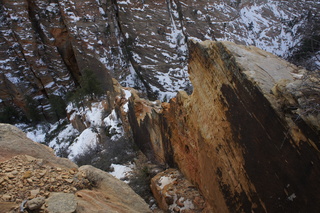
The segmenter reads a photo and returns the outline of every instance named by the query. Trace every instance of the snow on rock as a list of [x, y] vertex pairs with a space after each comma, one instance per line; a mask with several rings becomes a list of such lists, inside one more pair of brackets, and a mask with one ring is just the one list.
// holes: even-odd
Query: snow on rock
[[78, 115], [85, 119], [86, 124], [89, 126], [93, 126], [97, 127], [102, 125], [102, 116], [104, 112], [104, 108], [102, 104], [102, 102], [93, 102], [90, 107], [81, 107], [79, 108], [77, 107], [72, 103], [69, 104], [66, 109], [67, 109], [67, 113], [70, 114], [70, 118], [68, 119], [72, 120], [74, 119], [76, 115]]
[[95, 148], [99, 140], [99, 137], [97, 133], [91, 128], [88, 128], [82, 132], [74, 141], [73, 143], [69, 148], [70, 153], [68, 157], [70, 159], [74, 159], [76, 156], [85, 152], [89, 149], [91, 148]]
[[[36, 142], [40, 143], [45, 141], [45, 132], [44, 128], [40, 125], [38, 125], [33, 129], [28, 129], [26, 132], [26, 136], [32, 140]], [[19, 125], [18, 127], [20, 128]]]
[[111, 136], [111, 140], [115, 140], [114, 141], [118, 139], [124, 135], [124, 131], [123, 129], [121, 120], [118, 117], [115, 110], [112, 110], [112, 111], [109, 116], [107, 116], [104, 120], [105, 126], [106, 126], [108, 130], [108, 134]]
[[202, 196], [195, 186], [190, 183], [181, 173], [178, 169], [169, 169], [159, 173], [151, 179], [151, 189], [155, 197], [160, 208], [169, 212], [184, 212], [183, 209], [187, 212], [202, 212], [205, 207], [205, 202]]
[[[125, 99], [129, 100], [128, 99], [132, 96], [132, 93], [128, 90], [123, 90], [125, 94]], [[124, 113], [125, 111], [127, 113], [129, 109], [128, 105], [129, 103], [130, 102], [126, 102], [123, 106]]]
[[115, 177], [120, 180], [126, 177], [131, 174], [132, 170], [133, 172], [134, 164], [125, 165], [115, 164], [111, 164], [111, 166], [114, 170], [115, 171], [109, 173]]
[[159, 181], [159, 185], [162, 190], [165, 186], [170, 184], [174, 182], [177, 178], [170, 176], [164, 176], [160, 178]]
[[104, 109], [101, 102], [97, 102], [99, 103], [92, 103], [91, 105], [91, 109], [88, 109], [88, 107], [85, 111], [87, 121], [91, 123], [89, 124], [96, 126], [100, 126], [102, 123], [102, 115], [104, 111]]
[[[52, 140], [49, 143], [49, 147], [53, 148], [57, 153], [60, 149], [67, 149], [71, 142], [72, 142], [72, 138], [79, 134], [79, 131], [74, 128], [71, 124], [67, 124], [63, 130], [59, 132], [57, 136]], [[52, 129], [49, 133], [54, 130], [56, 129]]]

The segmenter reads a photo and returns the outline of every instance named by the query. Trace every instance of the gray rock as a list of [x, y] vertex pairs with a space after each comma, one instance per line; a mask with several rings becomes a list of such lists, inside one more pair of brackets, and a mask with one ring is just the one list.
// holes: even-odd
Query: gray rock
[[74, 194], [70, 193], [52, 193], [50, 197], [48, 198], [47, 203], [48, 207], [47, 208], [48, 212], [53, 213], [71, 213], [76, 212], [77, 204]]
[[36, 198], [35, 198], [31, 200], [27, 201], [26, 205], [29, 210], [33, 210], [40, 209], [45, 202], [45, 198], [43, 197], [38, 197]]

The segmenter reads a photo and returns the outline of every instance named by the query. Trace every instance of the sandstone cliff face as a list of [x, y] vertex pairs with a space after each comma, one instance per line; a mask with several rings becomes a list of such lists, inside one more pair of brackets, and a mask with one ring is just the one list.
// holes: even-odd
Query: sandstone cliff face
[[25, 134], [13, 126], [5, 124], [0, 124], [0, 207], [0, 212], [28, 212], [32, 211], [41, 212], [79, 212], [83, 213], [104, 212], [132, 212], [143, 213], [151, 212], [148, 206], [128, 185], [105, 172], [91, 166], [83, 166], [79, 168], [69, 160], [56, 157], [51, 149], [41, 144], [33, 142], [25, 136]]
[[[185, 92], [181, 92], [158, 112], [150, 111], [143, 117], [131, 115], [133, 126], [140, 130], [136, 139], [146, 147], [152, 147], [156, 154], [155, 159], [178, 166], [186, 177], [200, 189], [212, 211], [217, 212], [276, 212], [283, 211], [318, 212], [320, 207], [317, 203], [319, 198], [318, 177], [320, 172], [319, 161], [319, 134], [307, 120], [301, 119], [297, 97], [294, 93], [293, 85], [299, 85], [299, 79], [304, 71], [273, 55], [257, 48], [240, 46], [227, 42], [211, 42], [207, 41], [202, 43], [190, 43], [189, 75], [195, 90], [189, 97]], [[159, 136], [154, 140], [154, 134]]]
[[254, 2], [229, 0], [225, 1], [196, 1], [185, 0], [149, 1], [79, 0], [28, 0], [16, 1], [2, 0], [0, 4], [0, 29], [1, 35], [0, 46], [0, 93], [0, 107], [13, 105], [27, 111], [27, 104], [26, 95], [36, 100], [40, 111], [45, 114], [50, 110], [49, 100], [51, 94], [63, 96], [77, 85], [79, 77], [84, 69], [90, 69], [98, 75], [105, 88], [111, 90], [112, 86], [111, 76], [115, 78], [123, 85], [138, 88], [148, 92], [149, 97], [164, 99], [169, 97], [173, 97], [176, 91], [190, 88], [187, 70], [188, 51], [187, 40], [193, 38], [200, 40], [208, 39], [229, 40], [244, 44], [256, 45], [282, 56], [286, 56], [289, 50], [300, 42], [303, 36], [303, 27], [312, 22], [319, 7], [318, 1], [269, 1], [263, 0]]

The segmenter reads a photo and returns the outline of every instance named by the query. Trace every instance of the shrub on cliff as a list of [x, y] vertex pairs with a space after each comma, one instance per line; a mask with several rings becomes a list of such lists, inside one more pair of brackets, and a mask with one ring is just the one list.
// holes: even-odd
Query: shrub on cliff
[[82, 76], [80, 78], [80, 85], [74, 92], [67, 94], [67, 99], [72, 102], [79, 106], [80, 105], [84, 106], [83, 105], [85, 99], [88, 98], [92, 100], [101, 96], [104, 94], [104, 89], [103, 91], [102, 86], [97, 77], [91, 70], [85, 69], [83, 72]]
[[4, 106], [0, 111], [0, 123], [6, 123], [13, 124], [21, 122], [26, 122], [27, 120], [26, 116], [23, 113], [13, 106]]
[[111, 141], [113, 140], [107, 139], [103, 144], [99, 144], [94, 147], [88, 147], [86, 152], [78, 155], [74, 158], [74, 162], [79, 166], [88, 165], [88, 164], [105, 171], [109, 171], [113, 170], [110, 167], [112, 163], [117, 164], [124, 164], [132, 161], [136, 155], [134, 144], [130, 140], [125, 137], [122, 137], [116, 141]]
[[61, 119], [66, 117], [66, 104], [62, 97], [55, 95], [50, 95], [49, 98], [49, 102], [51, 106], [51, 109], [52, 113], [56, 119], [57, 120]]
[[38, 107], [39, 106], [41, 106], [38, 101], [29, 96], [26, 96], [26, 111], [27, 109], [26, 115], [29, 121], [29, 122], [34, 123], [39, 123], [39, 122], [44, 120], [43, 114], [40, 111]]

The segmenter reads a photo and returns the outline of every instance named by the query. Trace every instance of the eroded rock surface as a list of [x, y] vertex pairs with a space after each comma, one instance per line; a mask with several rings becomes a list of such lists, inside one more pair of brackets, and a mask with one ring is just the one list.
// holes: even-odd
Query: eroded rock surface
[[[179, 92], [176, 98], [171, 99], [170, 104], [163, 104], [161, 110], [152, 110], [143, 117], [139, 117], [133, 114], [129, 114], [129, 120], [134, 128], [138, 129], [136, 140], [142, 135], [144, 140], [137, 141], [145, 147], [160, 149], [152, 159], [166, 162], [172, 166], [177, 165], [188, 180], [199, 188], [207, 203], [213, 212], [264, 212], [299, 211], [318, 212], [320, 207], [317, 202], [319, 198], [318, 177], [320, 173], [319, 160], [319, 133], [313, 122], [309, 121], [307, 116], [299, 114], [301, 94], [297, 93], [304, 70], [293, 65], [271, 54], [254, 47], [239, 46], [229, 42], [215, 42], [208, 41], [201, 43], [190, 43], [191, 50], [189, 62], [189, 74], [195, 91], [189, 96], [184, 92]], [[160, 135], [155, 140], [151, 135]], [[132, 107], [135, 99], [132, 99]]]

